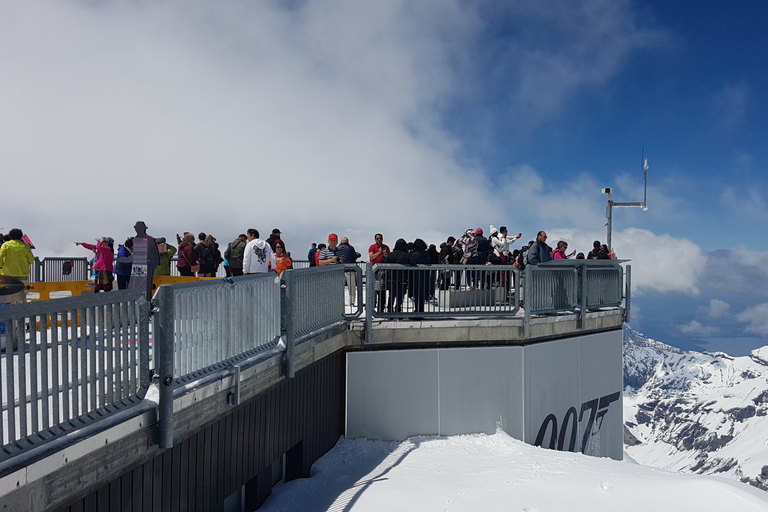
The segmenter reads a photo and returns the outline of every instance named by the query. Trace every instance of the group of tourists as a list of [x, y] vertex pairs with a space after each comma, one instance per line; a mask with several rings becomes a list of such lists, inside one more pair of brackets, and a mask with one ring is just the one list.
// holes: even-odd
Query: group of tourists
[[[522, 237], [522, 233], [510, 236], [506, 227], [502, 226], [498, 229], [491, 225], [489, 230], [490, 236], [486, 238], [483, 228], [469, 229], [458, 239], [452, 236], [442, 243], [438, 252], [434, 244], [428, 245], [420, 237], [409, 243], [402, 238], [396, 240], [393, 251], [385, 242], [381, 232], [375, 235], [373, 244], [368, 249], [369, 260], [372, 264], [389, 263], [411, 266], [441, 264], [466, 265], [514, 265], [521, 271], [528, 265], [535, 265], [558, 259], [610, 259], [614, 256], [605, 245], [596, 240], [587, 257], [575, 251], [568, 252], [568, 243], [561, 240], [553, 250], [547, 243], [547, 233], [539, 231], [536, 238], [520, 249], [511, 250], [511, 245]], [[416, 311], [423, 311], [424, 302], [434, 295], [435, 286], [442, 290], [459, 289], [462, 277], [462, 270], [434, 272], [419, 272], [413, 270], [396, 272], [377, 272], [375, 284], [377, 311], [401, 312], [406, 294], [413, 299]], [[328, 236], [328, 244], [313, 242], [307, 256], [310, 266], [322, 266], [338, 263], [355, 263], [360, 256], [349, 243], [348, 237], [341, 237], [341, 244], [337, 235], [333, 233]], [[509, 290], [512, 285], [499, 272], [477, 271], [466, 274], [467, 287], [482, 289], [501, 284]], [[350, 285], [350, 300], [353, 301], [352, 289]]]
[[[523, 234], [510, 235], [505, 225], [497, 229], [491, 224], [487, 238], [482, 228], [468, 229], [458, 239], [451, 236], [437, 248], [434, 244], [428, 245], [420, 237], [409, 243], [400, 237], [391, 251], [380, 232], [375, 235], [374, 242], [367, 250], [370, 263], [396, 263], [410, 266], [438, 264], [487, 265], [514, 265], [522, 270], [527, 266], [559, 259], [610, 259], [615, 257], [605, 244], [595, 241], [589, 254], [568, 252], [568, 243], [560, 240], [553, 249], [548, 245], [546, 232], [540, 231], [535, 238], [519, 249], [510, 248]], [[293, 261], [283, 242], [280, 229], [274, 228], [267, 240], [262, 240], [258, 230], [251, 228], [226, 245], [223, 254], [213, 234], [201, 232], [196, 236], [190, 232], [176, 235], [177, 247], [168, 243], [163, 236], [154, 239], [158, 254], [158, 264], [153, 275], [170, 275], [173, 256], [177, 256], [176, 265], [180, 276], [214, 277], [222, 265], [227, 277], [275, 271], [279, 276], [284, 270], [293, 268]], [[128, 287], [132, 271], [134, 237], [129, 237], [115, 250], [113, 237], [104, 236], [96, 239], [96, 243], [75, 242], [93, 253], [94, 291], [111, 291], [115, 276], [119, 290]], [[34, 258], [29, 244], [23, 240], [23, 232], [16, 228], [0, 239], [0, 275], [13, 276], [25, 281]], [[342, 263], [356, 263], [361, 256], [350, 243], [348, 238], [331, 233], [325, 243], [313, 243], [307, 256], [310, 267]], [[396, 284], [376, 281], [377, 308], [396, 311], [401, 308], [404, 295]], [[419, 303], [434, 293], [426, 283], [420, 283], [414, 273], [408, 293]], [[441, 290], [459, 286], [461, 274], [442, 272], [437, 281]], [[470, 286], [481, 288], [493, 285], [488, 278], [468, 277]], [[350, 302], [354, 304], [354, 273], [347, 273], [347, 283], [350, 289]]]

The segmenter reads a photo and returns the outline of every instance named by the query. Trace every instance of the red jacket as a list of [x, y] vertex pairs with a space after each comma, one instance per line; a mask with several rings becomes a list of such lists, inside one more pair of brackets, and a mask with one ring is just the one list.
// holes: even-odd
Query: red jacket
[[178, 255], [177, 268], [189, 268], [192, 266], [197, 265], [197, 255], [192, 244], [182, 242], [179, 246], [178, 251]]

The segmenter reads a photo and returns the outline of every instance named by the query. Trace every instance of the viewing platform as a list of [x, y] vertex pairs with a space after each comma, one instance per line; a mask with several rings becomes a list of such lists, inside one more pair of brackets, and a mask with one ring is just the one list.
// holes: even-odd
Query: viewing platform
[[160, 285], [150, 303], [140, 291], [128, 290], [1, 306], [6, 350], [0, 354], [3, 430], [0, 458], [0, 509], [17, 510], [220, 510], [252, 510], [260, 505], [275, 482], [309, 476], [310, 466], [342, 436], [399, 440], [410, 435], [444, 435], [493, 431], [500, 422], [509, 434], [532, 444], [611, 457], [621, 456], [621, 423], [621, 328], [629, 316], [630, 267], [615, 261], [568, 260], [528, 268], [522, 275], [513, 266], [462, 266], [336, 265], [249, 276]]

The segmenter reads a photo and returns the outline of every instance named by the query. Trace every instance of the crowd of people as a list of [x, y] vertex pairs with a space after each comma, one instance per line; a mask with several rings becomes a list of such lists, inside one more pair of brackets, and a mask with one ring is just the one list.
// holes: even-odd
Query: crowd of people
[[[568, 252], [568, 243], [560, 240], [554, 250], [548, 245], [546, 232], [540, 231], [536, 238], [520, 249], [512, 250], [510, 246], [522, 237], [522, 233], [510, 236], [506, 227], [502, 226], [498, 229], [491, 225], [489, 230], [490, 236], [485, 238], [483, 228], [469, 229], [458, 239], [452, 236], [440, 245], [439, 252], [434, 244], [428, 245], [420, 237], [409, 243], [402, 238], [396, 240], [393, 251], [385, 244], [383, 234], [377, 233], [374, 237], [374, 242], [368, 249], [369, 261], [373, 264], [390, 263], [408, 266], [442, 264], [465, 265], [513, 265], [522, 270], [528, 265], [535, 265], [558, 259], [610, 259], [614, 257], [605, 244], [595, 241], [587, 257], [575, 251]], [[459, 288], [462, 270], [442, 271], [437, 276], [427, 272], [377, 272], [375, 284], [377, 311], [401, 312], [405, 294], [414, 300], [416, 311], [423, 311], [424, 303], [434, 292], [435, 282], [440, 289]], [[348, 237], [342, 237], [340, 242], [335, 232], [328, 235], [328, 244], [312, 243], [307, 256], [310, 266], [321, 266], [340, 263], [355, 263], [360, 256], [349, 243]], [[493, 279], [501, 279], [489, 272], [473, 272], [466, 276], [470, 287], [483, 289], [498, 283]], [[354, 304], [353, 292], [354, 283], [350, 284], [350, 302]], [[503, 283], [509, 290], [512, 283]]]
[[[439, 264], [485, 265], [516, 265], [521, 271], [527, 266], [559, 259], [610, 259], [614, 257], [605, 244], [596, 241], [587, 256], [574, 250], [569, 253], [567, 241], [559, 241], [553, 250], [547, 243], [547, 234], [543, 231], [521, 248], [512, 250], [511, 246], [522, 237], [522, 232], [511, 236], [504, 225], [498, 229], [491, 224], [487, 238], [482, 228], [468, 229], [458, 239], [450, 235], [438, 248], [419, 238], [408, 244], [402, 237], [396, 241], [392, 251], [381, 233], [374, 235], [374, 243], [367, 249], [370, 263], [395, 263], [409, 266]], [[180, 276], [216, 277], [220, 265], [228, 277], [275, 271], [279, 275], [287, 269], [293, 268], [293, 261], [282, 239], [280, 229], [275, 228], [266, 240], [261, 239], [258, 229], [251, 228], [226, 245], [223, 254], [213, 234], [201, 232], [196, 236], [190, 232], [176, 235], [177, 246], [170, 245], [164, 237], [154, 238], [160, 260], [153, 275], [170, 275], [173, 256], [177, 256], [176, 265]], [[93, 252], [94, 291], [111, 291], [116, 276], [119, 290], [129, 286], [133, 260], [133, 237], [129, 237], [115, 250], [113, 238], [104, 236], [97, 239], [95, 244], [80, 241], [75, 244]], [[22, 240], [24, 232], [15, 228], [2, 238], [0, 249], [0, 274], [26, 280], [34, 258], [29, 244]], [[350, 243], [348, 238], [331, 233], [325, 243], [312, 243], [307, 256], [310, 267], [357, 262], [361, 255]], [[409, 287], [405, 276], [400, 283], [388, 282], [383, 278], [375, 283], [378, 309], [401, 310], [405, 290], [400, 290], [404, 285], [419, 307], [432, 291], [413, 274]], [[438, 283], [441, 290], [459, 286], [460, 273], [440, 272]], [[354, 304], [355, 277], [353, 273], [347, 273], [350, 303]], [[481, 288], [491, 284], [473, 275], [470, 285]]]

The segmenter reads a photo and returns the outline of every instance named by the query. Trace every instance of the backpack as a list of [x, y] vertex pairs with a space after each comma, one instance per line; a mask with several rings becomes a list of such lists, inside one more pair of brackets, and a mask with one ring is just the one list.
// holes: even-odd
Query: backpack
[[523, 271], [525, 267], [528, 263], [528, 253], [531, 246], [524, 246], [520, 251], [517, 258], [516, 264], [520, 271]]
[[204, 247], [200, 260], [200, 264], [210, 265], [214, 265], [219, 263], [219, 252], [215, 244], [213, 244]]

